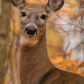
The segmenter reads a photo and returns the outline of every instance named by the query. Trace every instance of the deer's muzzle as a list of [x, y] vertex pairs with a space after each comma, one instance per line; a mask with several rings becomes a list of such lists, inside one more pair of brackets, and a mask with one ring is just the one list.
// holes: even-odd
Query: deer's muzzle
[[37, 33], [37, 29], [32, 25], [30, 25], [26, 27], [24, 32], [29, 35], [36, 35]]

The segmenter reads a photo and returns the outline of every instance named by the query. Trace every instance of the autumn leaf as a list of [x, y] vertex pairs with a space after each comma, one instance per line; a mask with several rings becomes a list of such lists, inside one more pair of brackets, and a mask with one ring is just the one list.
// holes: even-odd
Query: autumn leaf
[[84, 60], [81, 64], [81, 67], [84, 67]]
[[78, 67], [74, 67], [72, 71], [73, 73], [77, 73], [78, 71]]
[[72, 48], [71, 50], [68, 54], [69, 59], [72, 55]]
[[55, 56], [55, 58], [49, 60], [53, 63], [56, 64], [62, 63], [64, 60], [63, 56], [58, 54], [58, 55]]
[[59, 54], [58, 55], [57, 53], [56, 58], [57, 63], [62, 63], [64, 60], [63, 56]]
[[69, 68], [73, 68], [74, 66], [73, 62], [72, 64], [71, 61], [72, 60], [67, 60], [64, 62], [64, 66], [68, 67]]
[[78, 59], [76, 60], [71, 60], [73, 63], [78, 64], [79, 60]]

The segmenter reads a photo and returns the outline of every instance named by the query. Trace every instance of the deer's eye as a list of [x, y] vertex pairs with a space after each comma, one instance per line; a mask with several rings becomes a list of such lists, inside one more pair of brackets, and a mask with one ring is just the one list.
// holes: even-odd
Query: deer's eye
[[26, 14], [25, 12], [21, 12], [21, 16], [23, 17], [27, 15]]
[[40, 17], [44, 20], [46, 19], [46, 15], [44, 14]]

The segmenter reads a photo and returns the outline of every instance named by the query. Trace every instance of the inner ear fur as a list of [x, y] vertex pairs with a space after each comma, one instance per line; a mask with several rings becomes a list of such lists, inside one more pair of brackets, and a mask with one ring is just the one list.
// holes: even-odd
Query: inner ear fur
[[17, 7], [21, 7], [24, 6], [25, 2], [25, 0], [12, 0], [12, 4]]
[[48, 2], [46, 6], [46, 8], [49, 14], [50, 13], [51, 14], [62, 8], [62, 7], [64, 4], [64, 0], [48, 0]]

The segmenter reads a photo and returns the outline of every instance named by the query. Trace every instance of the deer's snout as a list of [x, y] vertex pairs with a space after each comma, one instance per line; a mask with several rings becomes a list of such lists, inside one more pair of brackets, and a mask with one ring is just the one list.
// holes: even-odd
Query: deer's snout
[[37, 33], [37, 29], [32, 25], [30, 25], [26, 27], [24, 32], [29, 35], [36, 35]]

